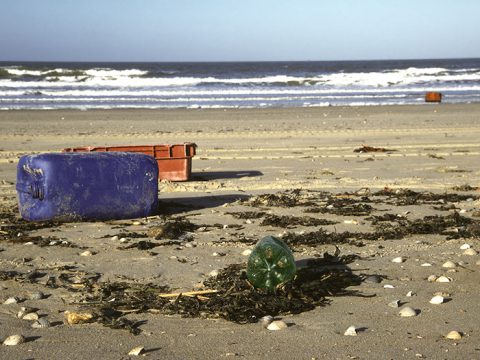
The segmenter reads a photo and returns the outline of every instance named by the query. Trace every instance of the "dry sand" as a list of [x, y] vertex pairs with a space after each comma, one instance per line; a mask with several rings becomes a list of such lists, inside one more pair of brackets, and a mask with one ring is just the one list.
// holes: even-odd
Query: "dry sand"
[[[49, 273], [63, 265], [71, 265], [80, 270], [101, 275], [99, 281], [126, 279], [140, 283], [153, 283], [179, 290], [191, 290], [213, 270], [246, 261], [243, 251], [252, 246], [238, 241], [242, 237], [258, 240], [265, 235], [282, 233], [285, 229], [273, 226], [260, 226], [260, 219], [240, 220], [226, 213], [259, 210], [236, 200], [299, 188], [306, 197], [320, 190], [337, 193], [368, 188], [371, 193], [386, 188], [394, 192], [399, 189], [468, 195], [459, 202], [445, 201], [465, 217], [475, 219], [479, 205], [480, 168], [480, 105], [442, 105], [386, 107], [337, 107], [302, 109], [204, 110], [20, 111], [0, 111], [0, 203], [3, 225], [15, 209], [15, 185], [16, 163], [21, 155], [76, 146], [196, 142], [199, 151], [193, 162], [192, 181], [179, 183], [161, 182], [159, 197], [169, 217], [185, 216], [195, 224], [224, 225], [193, 233], [196, 247], [162, 246], [149, 251], [135, 249], [119, 250], [123, 245], [110, 238], [121, 231], [142, 232], [162, 223], [162, 218], [138, 219], [141, 223], [134, 226], [133, 221], [69, 223], [28, 232], [30, 236], [54, 236], [78, 247], [46, 246], [0, 243], [0, 271], [30, 272], [34, 270]], [[408, 236], [397, 240], [365, 240], [363, 247], [340, 244], [341, 253], [361, 256], [348, 266], [357, 274], [385, 276], [381, 283], [365, 282], [351, 289], [369, 297], [348, 296], [331, 298], [331, 304], [302, 314], [279, 316], [290, 325], [286, 330], [271, 332], [256, 324], [240, 325], [220, 319], [193, 319], [145, 313], [128, 315], [142, 322], [140, 335], [135, 336], [124, 330], [113, 330], [97, 324], [63, 325], [63, 312], [77, 310], [72, 293], [61, 288], [51, 289], [44, 287], [47, 278], [39, 278], [32, 283], [9, 280], [0, 281], [0, 301], [14, 295], [25, 299], [30, 291], [41, 290], [50, 296], [42, 300], [26, 300], [20, 304], [0, 305], [0, 341], [13, 334], [23, 334], [29, 341], [17, 346], [0, 346], [0, 359], [126, 359], [132, 347], [144, 345], [147, 359], [208, 359], [238, 357], [253, 359], [273, 358], [284, 359], [480, 359], [479, 256], [462, 255], [461, 244], [468, 243], [475, 249], [480, 250], [478, 237], [447, 240], [445, 235], [428, 233]], [[303, 207], [282, 208], [264, 206], [262, 210], [278, 215], [308, 216], [337, 220], [337, 224], [323, 227], [332, 232], [364, 232], [373, 230], [368, 216], [344, 216], [327, 213], [305, 214]], [[412, 221], [428, 215], [450, 216], [455, 210], [437, 210], [443, 203], [393, 204], [384, 201], [373, 205], [373, 215], [400, 214]], [[33, 306], [56, 326], [46, 329], [32, 329], [29, 321], [17, 319], [15, 315], [21, 306]], [[300, 260], [336, 251], [334, 245], [296, 246], [294, 256]], [[403, 318], [388, 304], [395, 299], [417, 310], [417, 317]], [[428, 302], [438, 291], [448, 293], [449, 301], [438, 306]], [[364, 145], [396, 150], [389, 152], [361, 153], [353, 151]], [[426, 278], [433, 274], [451, 277], [450, 283], [430, 283]], [[286, 230], [297, 233], [313, 231], [319, 227], [294, 226]], [[458, 341], [443, 338], [451, 330], [458, 330], [464, 336]], [[440, 267], [447, 259], [460, 264], [452, 272]], [[343, 336], [344, 331], [352, 324], [360, 330], [357, 336]], [[468, 184], [473, 189], [461, 192], [452, 188]], [[85, 249], [95, 254], [89, 257], [78, 256]], [[392, 259], [400, 256], [406, 259], [403, 263], [392, 263]], [[226, 256], [211, 256], [215, 252], [223, 252]], [[128, 244], [140, 241], [131, 237]], [[415, 296], [405, 297], [410, 290]]]

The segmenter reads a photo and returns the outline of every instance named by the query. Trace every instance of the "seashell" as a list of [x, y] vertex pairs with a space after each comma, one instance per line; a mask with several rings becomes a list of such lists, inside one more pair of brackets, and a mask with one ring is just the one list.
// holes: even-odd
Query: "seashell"
[[120, 243], [124, 243], [128, 242], [128, 239], [127, 239], [123, 237], [124, 238], [120, 238], [119, 241]]
[[412, 317], [417, 315], [417, 311], [414, 309], [408, 306], [406, 306], [399, 311], [399, 315], [402, 317]]
[[133, 220], [132, 225], [141, 225], [143, 224], [139, 221], [134, 221]]
[[252, 250], [251, 249], [247, 249], [243, 251], [242, 254], [244, 256], [249, 256], [252, 252]]
[[353, 325], [348, 328], [347, 329], [344, 333], [345, 336], [357, 336], [357, 332], [355, 326], [354, 327]]
[[442, 304], [444, 301], [444, 297], [440, 295], [435, 295], [429, 302], [432, 304]]
[[451, 340], [460, 340], [462, 338], [462, 334], [460, 332], [456, 331], [452, 330], [454, 331], [451, 331], [444, 337]]
[[261, 325], [265, 328], [267, 328], [274, 320], [273, 316], [267, 315], [265, 316], [263, 316], [260, 320]]
[[130, 350], [128, 354], [130, 356], [138, 356], [143, 352], [144, 348], [143, 346], [139, 346], [137, 347], [136, 347]]
[[39, 318], [38, 314], [34, 312], [31, 312], [26, 314], [21, 317], [24, 320], [38, 320]]
[[460, 246], [461, 251], [462, 250], [466, 250], [471, 248], [471, 245], [466, 243]]
[[45, 297], [44, 293], [40, 291], [36, 291], [29, 294], [29, 298], [32, 300], [40, 300], [45, 298]]
[[287, 328], [288, 326], [285, 322], [281, 320], [277, 320], [270, 323], [267, 327], [267, 329], [272, 331], [283, 330]]
[[451, 279], [447, 277], [442, 275], [443, 276], [438, 277], [435, 281], [436, 282], [444, 283], [449, 282], [451, 282]]
[[356, 220], [344, 220], [344, 223], [347, 224], [358, 225], [358, 221]]
[[21, 335], [16, 334], [14, 335], [9, 336], [3, 341], [3, 345], [9, 346], [13, 346], [18, 345], [25, 342], [25, 337]]
[[20, 302], [20, 298], [19, 298], [15, 296], [11, 297], [10, 297], [6, 299], [3, 303], [3, 304], [7, 305], [11, 304], [15, 304]]
[[116, 235], [112, 237], [111, 240], [114, 241], [118, 241], [119, 239], [120, 238]]
[[432, 264], [428, 263], [422, 263], [421, 266], [424, 267], [428, 267], [432, 266]]
[[412, 291], [409, 291], [406, 295], [407, 297], [411, 297], [415, 295]]
[[34, 328], [47, 328], [51, 327], [51, 323], [45, 318], [41, 318], [32, 323], [31, 327]]
[[94, 316], [90, 313], [80, 313], [65, 311], [65, 318], [66, 322], [70, 325], [78, 324], [87, 323], [93, 320]]
[[456, 263], [455, 263], [451, 261], [447, 261], [441, 266], [444, 268], [455, 268], [457, 266]]
[[474, 256], [478, 254], [478, 253], [475, 249], [469, 248], [470, 249], [466, 249], [463, 253], [463, 255], [472, 256]]
[[91, 251], [87, 250], [79, 254], [81, 256], [88, 257], [93, 255], [93, 253]]
[[210, 277], [214, 277], [218, 276], [218, 272], [219, 274], [218, 270], [212, 270], [209, 274]]
[[397, 257], [391, 260], [393, 261], [391, 262], [396, 263], [402, 263], [406, 260], [402, 257]]
[[388, 284], [384, 285], [383, 287], [387, 289], [391, 289], [396, 288], [392, 285]]
[[430, 275], [427, 279], [428, 282], [434, 282], [439, 278], [435, 275]]
[[245, 219], [245, 224], [253, 224], [253, 221], [251, 219], [247, 219], [246, 221]]
[[389, 308], [390, 307], [397, 308], [400, 306], [400, 300], [393, 300], [392, 302], [388, 303]]

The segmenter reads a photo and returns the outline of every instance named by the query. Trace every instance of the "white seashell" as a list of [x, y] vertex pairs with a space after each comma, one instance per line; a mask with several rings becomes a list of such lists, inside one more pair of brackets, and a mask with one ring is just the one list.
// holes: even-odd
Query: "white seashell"
[[13, 346], [18, 345], [25, 342], [25, 338], [21, 335], [15, 334], [17, 335], [12, 335], [8, 337], [4, 340], [3, 345], [9, 346]]
[[91, 251], [87, 250], [79, 254], [81, 256], [88, 257], [93, 255], [93, 253]]
[[389, 303], [388, 304], [389, 307], [398, 308], [400, 305], [400, 300], [395, 300]]
[[120, 238], [119, 241], [121, 243], [125, 243], [129, 241], [125, 238]]
[[32, 300], [40, 300], [45, 298], [45, 297], [44, 293], [40, 291], [37, 291], [29, 294], [29, 298]]
[[430, 267], [433, 265], [429, 263], [422, 263], [421, 266], [424, 267]]
[[128, 354], [130, 356], [138, 356], [143, 352], [144, 348], [143, 346], [139, 346], [137, 347], [136, 347], [130, 350]]
[[440, 295], [437, 295], [433, 297], [432, 298], [429, 302], [432, 304], [442, 304], [444, 301], [444, 297]]
[[417, 311], [414, 309], [408, 306], [406, 306], [399, 311], [399, 315], [402, 317], [412, 317], [417, 315]]
[[462, 250], [466, 250], [471, 248], [471, 245], [466, 243], [460, 246], [461, 251]]
[[415, 295], [412, 291], [409, 291], [406, 295], [407, 297], [411, 297]]
[[115, 235], [116, 236], [114, 236], [110, 239], [113, 241], [118, 241], [119, 239], [119, 237]]
[[402, 263], [406, 260], [402, 257], [397, 257], [391, 260], [393, 261], [391, 262], [396, 263]]
[[12, 297], [10, 297], [6, 299], [3, 303], [3, 304], [7, 305], [11, 304], [15, 304], [21, 301], [20, 300], [18, 297], [14, 296]]
[[387, 289], [391, 289], [396, 288], [392, 285], [388, 284], [384, 285], [383, 287]]
[[51, 327], [51, 323], [45, 318], [40, 318], [31, 325], [32, 328], [47, 328]]
[[209, 274], [210, 277], [216, 277], [218, 274], [219, 273], [218, 270], [212, 270]]
[[242, 254], [244, 256], [249, 256], [252, 252], [252, 250], [251, 249], [247, 249], [243, 251]]
[[345, 336], [357, 336], [357, 334], [355, 326], [354, 327], [353, 325], [348, 328], [347, 329], [344, 333]]
[[463, 214], [467, 212], [467, 210], [466, 209], [462, 209], [458, 212], [461, 214]]
[[358, 221], [356, 220], [344, 220], [344, 223], [347, 224], [358, 225]]
[[132, 225], [140, 225], [143, 224], [139, 221], [134, 221], [133, 220]]
[[253, 221], [251, 219], [247, 219], [246, 221], [245, 219], [245, 224], [253, 224]]
[[270, 323], [267, 327], [268, 330], [274, 331], [286, 329], [288, 326], [285, 322], [281, 320], [277, 320]]
[[457, 331], [451, 331], [444, 337], [451, 340], [460, 340], [462, 338], [462, 334]]
[[442, 275], [443, 276], [438, 277], [435, 281], [436, 282], [444, 283], [449, 282], [451, 282], [451, 279], [447, 277]]
[[463, 252], [463, 255], [473, 256], [478, 254], [479, 253], [475, 250], [471, 248], [467, 249]]
[[430, 275], [427, 279], [428, 282], [434, 282], [439, 278], [435, 275]]
[[273, 316], [267, 315], [263, 317], [260, 320], [261, 325], [265, 328], [267, 328], [274, 320]]
[[25, 320], [38, 320], [39, 318], [38, 314], [34, 312], [29, 312], [31, 313], [28, 313], [22, 316], [22, 319]]
[[442, 266], [444, 268], [455, 268], [457, 266], [456, 263], [453, 262], [449, 260], [450, 261], [446, 261]]

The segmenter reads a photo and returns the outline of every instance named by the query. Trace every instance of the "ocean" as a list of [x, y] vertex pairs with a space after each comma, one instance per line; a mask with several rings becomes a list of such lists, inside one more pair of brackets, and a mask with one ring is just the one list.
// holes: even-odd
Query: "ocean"
[[160, 108], [247, 108], [349, 106], [407, 104], [424, 104], [424, 96], [426, 91], [440, 91], [443, 95], [442, 103], [469, 103], [480, 102], [480, 59], [439, 59], [432, 60], [346, 61], [267, 62], [169, 63], [122, 63], [0, 62], [0, 109], [69, 109]]

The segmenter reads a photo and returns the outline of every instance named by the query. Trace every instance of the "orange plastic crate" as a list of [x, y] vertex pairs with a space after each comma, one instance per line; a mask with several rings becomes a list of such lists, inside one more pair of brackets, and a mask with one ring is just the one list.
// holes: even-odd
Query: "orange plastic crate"
[[183, 144], [142, 145], [136, 146], [117, 146], [95, 147], [90, 146], [86, 147], [68, 148], [62, 150], [65, 152], [109, 152], [113, 151], [132, 152], [140, 152], [154, 157], [157, 161], [159, 172], [159, 180], [182, 181], [190, 180], [192, 164], [192, 158], [196, 153], [196, 144], [192, 143], [185, 143]]
[[428, 102], [435, 102], [440, 103], [442, 99], [442, 94], [439, 92], [427, 92], [425, 95], [425, 101]]

